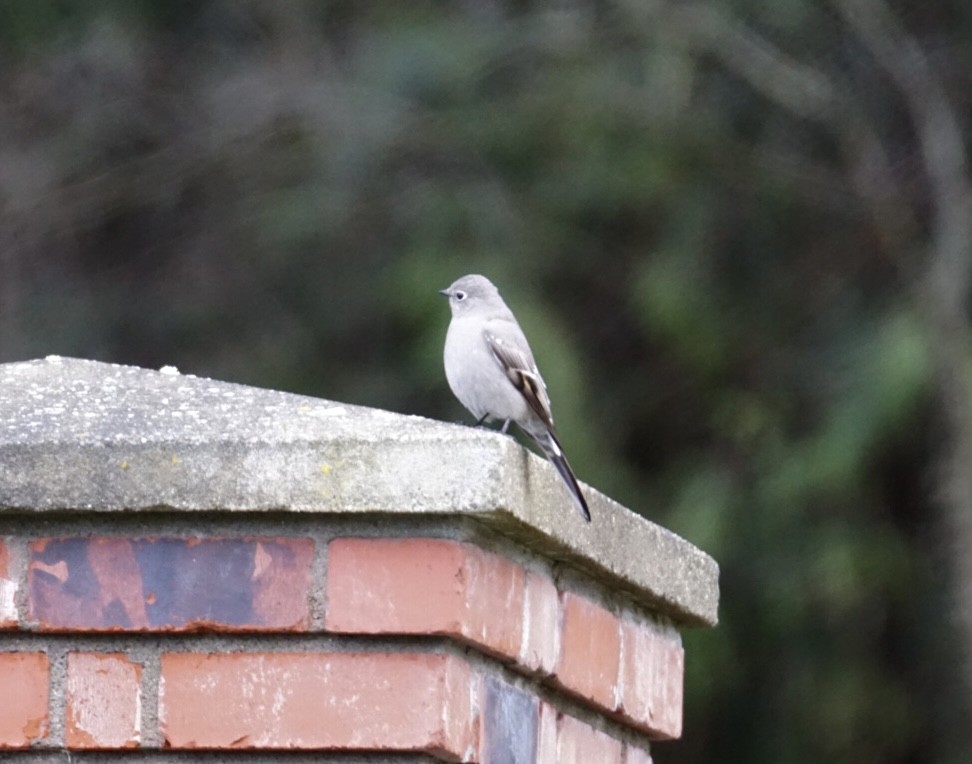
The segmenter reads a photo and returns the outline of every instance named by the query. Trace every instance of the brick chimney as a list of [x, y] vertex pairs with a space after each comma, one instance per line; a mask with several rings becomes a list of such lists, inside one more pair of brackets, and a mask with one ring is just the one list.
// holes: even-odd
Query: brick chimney
[[0, 749], [22, 749], [18, 761], [48, 761], [53, 751], [125, 751], [122, 760], [150, 760], [162, 749], [174, 752], [243, 750], [293, 760], [285, 751], [324, 752], [358, 762], [439, 761], [496, 764], [646, 764], [652, 742], [681, 736], [684, 655], [679, 630], [717, 623], [718, 569], [713, 560], [690, 544], [587, 487], [594, 522], [582, 521], [548, 464], [499, 433], [178, 374], [54, 357], [0, 368]]

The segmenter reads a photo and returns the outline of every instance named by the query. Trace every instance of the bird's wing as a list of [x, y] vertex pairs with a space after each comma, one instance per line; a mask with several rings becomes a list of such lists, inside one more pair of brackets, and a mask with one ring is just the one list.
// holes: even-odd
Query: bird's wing
[[540, 374], [526, 340], [515, 325], [509, 327], [491, 322], [484, 331], [484, 338], [494, 357], [512, 384], [523, 396], [530, 408], [545, 425], [553, 431], [554, 426], [550, 403], [545, 384]]

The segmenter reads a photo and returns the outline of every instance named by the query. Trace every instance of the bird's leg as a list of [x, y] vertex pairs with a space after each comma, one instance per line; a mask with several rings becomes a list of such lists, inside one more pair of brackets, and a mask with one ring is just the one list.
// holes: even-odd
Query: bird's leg
[[500, 431], [501, 431], [502, 434], [507, 434], [508, 428], [510, 424], [511, 420], [511, 419], [507, 418], [504, 422], [504, 423]]
[[474, 427], [479, 427], [483, 425], [489, 416], [488, 412], [487, 414], [485, 414], [475, 423]]

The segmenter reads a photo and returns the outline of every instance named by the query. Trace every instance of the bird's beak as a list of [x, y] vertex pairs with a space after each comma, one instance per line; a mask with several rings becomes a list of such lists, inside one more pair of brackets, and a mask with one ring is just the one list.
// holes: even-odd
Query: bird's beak
[[437, 290], [439, 294], [445, 297], [449, 297], [449, 292], [447, 289]]

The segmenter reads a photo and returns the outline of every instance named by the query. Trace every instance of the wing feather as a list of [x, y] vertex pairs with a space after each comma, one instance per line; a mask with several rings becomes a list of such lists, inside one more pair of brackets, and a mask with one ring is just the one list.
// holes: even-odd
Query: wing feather
[[508, 378], [524, 398], [530, 408], [545, 425], [553, 431], [554, 426], [549, 399], [544, 382], [528, 348], [524, 351], [520, 344], [502, 336], [496, 332], [488, 330], [483, 332], [485, 340], [493, 355]]

